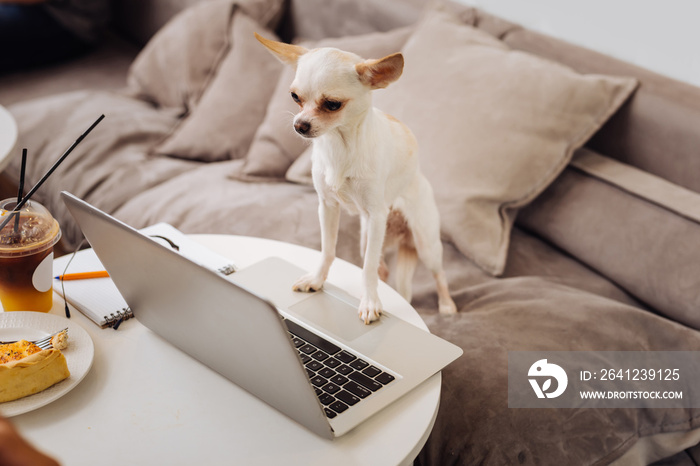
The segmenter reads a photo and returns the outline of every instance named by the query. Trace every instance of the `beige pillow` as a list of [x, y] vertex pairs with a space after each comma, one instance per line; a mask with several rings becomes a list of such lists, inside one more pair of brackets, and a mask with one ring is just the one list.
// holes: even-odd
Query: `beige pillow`
[[441, 217], [443, 234], [483, 269], [494, 275], [502, 274], [505, 265], [512, 225], [518, 209], [531, 201], [549, 185], [568, 164], [574, 150], [583, 145], [633, 92], [637, 84], [634, 79], [594, 75], [582, 75], [565, 66], [523, 52], [515, 51], [489, 34], [466, 25], [447, 13], [433, 11], [421, 22], [403, 50], [405, 65], [403, 76], [384, 92], [375, 94], [375, 106], [400, 119], [412, 129], [419, 143], [421, 168], [433, 186]]
[[269, 99], [277, 83], [283, 65], [255, 40], [254, 31], [271, 38], [275, 35], [239, 10], [234, 15], [231, 28], [231, 48], [196, 106], [167, 139], [156, 147], [153, 152], [181, 158], [210, 162], [244, 157], [247, 153], [256, 130], [263, 120]]
[[[232, 177], [237, 179], [258, 180], [284, 179], [286, 171], [308, 145], [308, 142], [295, 133], [292, 126], [293, 115], [298, 112], [298, 107], [289, 95], [289, 87], [294, 77], [294, 70], [290, 67], [285, 67], [279, 79], [267, 109], [265, 118], [256, 133], [247, 156], [245, 164], [240, 172], [233, 173]], [[389, 54], [399, 51], [410, 35], [413, 28], [406, 27], [383, 33], [377, 33], [324, 40], [314, 44], [302, 44], [308, 47], [334, 47], [355, 53], [366, 58], [380, 58]]]
[[309, 146], [293, 163], [286, 172], [285, 176], [285, 180], [292, 183], [307, 185], [313, 185], [312, 172], [312, 162], [311, 160], [312, 146]]
[[183, 113], [194, 107], [228, 50], [230, 24], [234, 11], [239, 8], [267, 27], [274, 28], [279, 20], [284, 0], [215, 0], [200, 3], [184, 10], [178, 14], [157, 32], [135, 59], [130, 68], [127, 80], [132, 95], [165, 107], [181, 108]]

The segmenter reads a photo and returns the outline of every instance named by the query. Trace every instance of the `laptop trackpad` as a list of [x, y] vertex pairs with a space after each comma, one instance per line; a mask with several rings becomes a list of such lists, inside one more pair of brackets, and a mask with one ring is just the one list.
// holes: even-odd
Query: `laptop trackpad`
[[381, 319], [369, 325], [365, 325], [358, 316], [357, 308], [325, 292], [317, 292], [315, 295], [299, 303], [289, 307], [289, 311], [322, 328], [330, 335], [346, 341], [351, 341], [377, 328], [382, 323]]

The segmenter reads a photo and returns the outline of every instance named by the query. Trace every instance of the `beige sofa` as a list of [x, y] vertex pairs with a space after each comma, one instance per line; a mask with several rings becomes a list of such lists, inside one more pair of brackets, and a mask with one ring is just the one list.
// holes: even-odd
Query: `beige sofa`
[[[444, 371], [442, 402], [433, 432], [416, 464], [649, 464], [696, 464], [700, 456], [692, 447], [700, 441], [700, 409], [508, 409], [508, 351], [700, 351], [700, 260], [699, 157], [700, 89], [542, 35], [464, 5], [449, 3], [427, 9], [420, 0], [280, 0], [140, 1], [116, 1], [114, 29], [105, 44], [91, 55], [48, 69], [0, 77], [0, 100], [16, 117], [20, 132], [19, 146], [30, 151], [29, 183], [35, 180], [101, 112], [108, 116], [36, 195], [60, 219], [67, 251], [76, 246], [81, 235], [56, 194], [66, 189], [138, 228], [163, 220], [188, 233], [224, 233], [267, 237], [320, 248], [315, 192], [309, 184], [309, 150], [291, 131], [288, 87], [292, 74], [258, 48], [251, 31], [315, 46], [336, 46], [375, 57], [403, 50], [407, 68], [398, 83], [376, 94], [375, 103], [409, 124], [419, 138], [422, 168], [433, 184], [441, 210], [447, 274], [460, 314], [449, 318], [438, 315], [433, 281], [424, 267], [416, 272], [413, 303], [433, 332], [461, 346], [466, 354]], [[343, 214], [338, 254], [360, 265], [358, 218]], [[2, 175], [4, 193], [13, 193], [19, 165], [15, 160]]]

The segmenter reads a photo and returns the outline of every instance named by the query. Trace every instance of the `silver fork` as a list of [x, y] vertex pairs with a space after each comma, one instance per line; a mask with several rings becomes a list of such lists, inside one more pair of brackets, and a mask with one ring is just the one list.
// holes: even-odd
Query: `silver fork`
[[[63, 332], [68, 330], [68, 328], [58, 331], [53, 334], [37, 340], [30, 342], [35, 344], [42, 349], [49, 349], [53, 347], [51, 341], [53, 337]], [[10, 344], [16, 342], [20, 340], [14, 340], [12, 341], [0, 341], [0, 345], [3, 344]]]

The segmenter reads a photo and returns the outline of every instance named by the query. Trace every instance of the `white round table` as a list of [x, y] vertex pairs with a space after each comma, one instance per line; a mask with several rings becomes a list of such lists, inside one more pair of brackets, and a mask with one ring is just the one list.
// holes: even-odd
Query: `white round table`
[[[439, 405], [441, 378], [439, 373], [349, 433], [332, 441], [320, 438], [161, 339], [134, 319], [124, 322], [118, 330], [101, 329], [74, 309], [72, 318], [87, 330], [94, 342], [95, 356], [92, 368], [79, 385], [61, 398], [40, 409], [11, 418], [22, 434], [39, 448], [53, 455], [65, 465], [180, 465], [205, 464], [228, 465], [387, 465], [410, 464], [423, 446], [433, 426]], [[270, 256], [282, 257], [309, 271], [315, 266], [320, 252], [280, 242], [246, 237], [215, 235], [193, 235], [195, 240], [228, 257], [240, 268]], [[427, 329], [415, 310], [390, 287], [382, 283], [379, 290], [385, 309], [421, 328]], [[338, 259], [330, 270], [329, 281], [356, 296], [360, 295], [361, 269]], [[58, 297], [51, 312], [63, 315], [63, 301]]]

